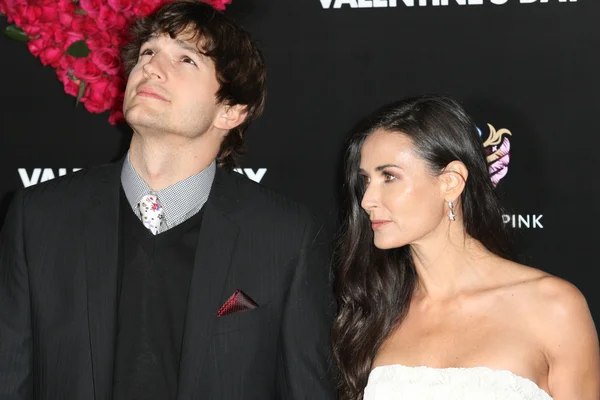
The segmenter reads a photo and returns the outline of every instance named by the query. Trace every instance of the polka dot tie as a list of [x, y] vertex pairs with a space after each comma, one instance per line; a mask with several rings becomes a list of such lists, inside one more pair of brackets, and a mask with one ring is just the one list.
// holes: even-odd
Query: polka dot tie
[[161, 224], [164, 218], [164, 209], [160, 204], [156, 195], [154, 194], [149, 194], [142, 197], [138, 203], [138, 207], [141, 215], [141, 219], [144, 226], [150, 230], [153, 235], [157, 235], [159, 233]]

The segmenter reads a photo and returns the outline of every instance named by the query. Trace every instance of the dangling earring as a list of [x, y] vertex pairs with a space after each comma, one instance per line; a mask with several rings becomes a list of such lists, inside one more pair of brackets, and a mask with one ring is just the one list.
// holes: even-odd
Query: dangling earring
[[448, 205], [449, 209], [448, 217], [450, 221], [454, 221], [456, 220], [456, 216], [454, 210], [454, 205], [452, 201], [448, 201]]

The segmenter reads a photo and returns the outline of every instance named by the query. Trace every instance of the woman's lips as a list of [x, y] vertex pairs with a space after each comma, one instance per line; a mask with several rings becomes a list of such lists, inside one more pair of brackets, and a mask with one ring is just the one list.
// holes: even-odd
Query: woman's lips
[[392, 221], [386, 220], [371, 220], [371, 226], [373, 230], [376, 230], [381, 228], [385, 226], [391, 222]]

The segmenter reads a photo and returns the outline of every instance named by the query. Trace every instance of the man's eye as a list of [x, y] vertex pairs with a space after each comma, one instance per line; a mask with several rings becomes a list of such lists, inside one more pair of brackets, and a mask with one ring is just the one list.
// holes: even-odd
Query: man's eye
[[195, 61], [193, 60], [189, 57], [183, 57], [182, 60], [182, 62], [191, 64], [192, 65], [196, 65]]
[[140, 56], [148, 55], [152, 55], [155, 53], [150, 49], [145, 49], [140, 52]]

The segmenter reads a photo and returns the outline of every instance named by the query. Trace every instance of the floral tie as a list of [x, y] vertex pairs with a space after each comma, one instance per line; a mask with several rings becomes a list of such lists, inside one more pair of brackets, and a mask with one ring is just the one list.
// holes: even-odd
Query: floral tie
[[159, 232], [161, 224], [164, 218], [164, 210], [158, 201], [156, 194], [149, 194], [142, 197], [138, 203], [138, 207], [141, 215], [141, 219], [145, 227], [151, 231], [153, 235], [157, 235]]

